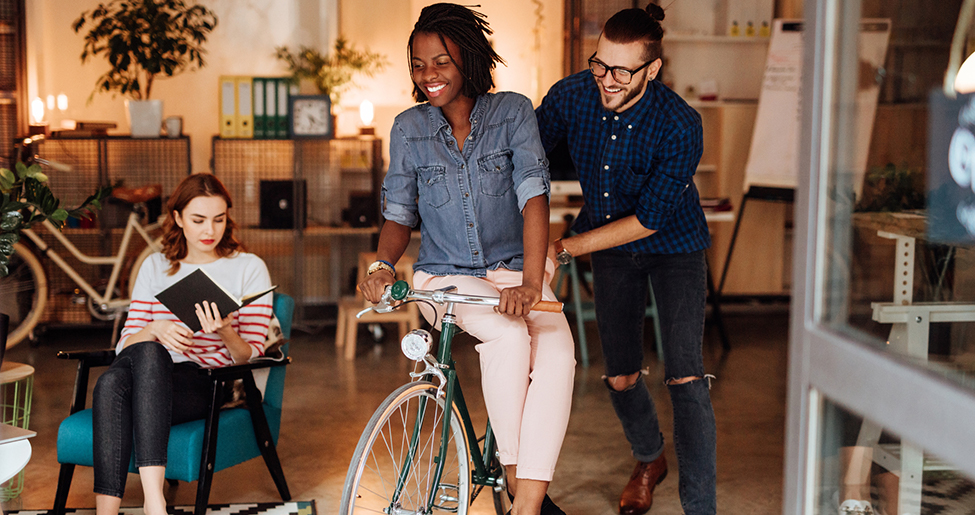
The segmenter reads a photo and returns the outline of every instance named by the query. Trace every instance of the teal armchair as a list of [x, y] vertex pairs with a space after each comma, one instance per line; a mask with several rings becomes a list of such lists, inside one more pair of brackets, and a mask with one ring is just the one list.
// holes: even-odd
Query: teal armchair
[[[201, 373], [211, 378], [213, 387], [210, 412], [207, 418], [172, 426], [170, 436], [165, 477], [170, 480], [198, 482], [194, 515], [205, 515], [214, 473], [262, 455], [283, 501], [291, 498], [276, 450], [276, 445], [280, 428], [286, 366], [289, 362], [287, 345], [283, 345], [285, 359], [281, 361], [261, 361], [214, 369], [202, 369]], [[89, 374], [92, 367], [109, 365], [115, 358], [114, 349], [59, 353], [58, 358], [79, 360], [70, 416], [60, 424], [57, 444], [58, 460], [61, 464], [53, 515], [64, 515], [72, 477], [76, 465], [92, 467], [92, 410], [86, 408]], [[224, 384], [242, 378], [248, 406], [222, 410], [216, 402]], [[295, 303], [289, 295], [274, 293], [273, 310], [281, 325], [284, 338], [289, 339]], [[270, 368], [263, 400], [255, 384], [252, 369]], [[137, 473], [132, 456], [130, 472]]]

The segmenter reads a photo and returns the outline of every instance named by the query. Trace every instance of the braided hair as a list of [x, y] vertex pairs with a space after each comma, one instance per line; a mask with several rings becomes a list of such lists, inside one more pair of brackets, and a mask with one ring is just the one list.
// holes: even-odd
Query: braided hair
[[653, 61], [659, 58], [662, 53], [661, 42], [664, 31], [660, 24], [665, 16], [663, 9], [655, 3], [649, 3], [645, 9], [634, 8], [621, 10], [612, 16], [606, 23], [603, 30], [603, 35], [610, 41], [624, 44], [639, 41], [645, 42], [646, 47], [643, 58], [647, 61]]
[[[447, 3], [438, 3], [423, 8], [408, 41], [408, 62], [412, 62], [412, 47], [415, 35], [419, 33], [436, 34], [447, 50], [446, 37], [458, 45], [461, 54], [459, 70], [465, 79], [461, 92], [465, 97], [474, 98], [487, 92], [494, 87], [492, 72], [498, 62], [504, 65], [504, 61], [493, 49], [486, 36], [493, 33], [483, 14], [460, 5]], [[414, 83], [413, 96], [418, 103], [428, 100], [424, 91]], [[459, 56], [450, 56], [456, 66]]]

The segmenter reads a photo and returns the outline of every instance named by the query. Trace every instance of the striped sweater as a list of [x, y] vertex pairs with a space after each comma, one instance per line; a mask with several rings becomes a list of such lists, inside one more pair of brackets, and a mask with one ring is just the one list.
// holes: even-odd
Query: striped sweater
[[[166, 275], [170, 264], [163, 254], [157, 253], [148, 257], [141, 268], [134, 288], [128, 317], [119, 339], [116, 352], [120, 352], [128, 338], [141, 330], [154, 320], [171, 320], [184, 327], [173, 314], [155, 298], [155, 294], [177, 282], [198, 268], [202, 268], [232, 294], [238, 297], [270, 287], [271, 283], [265, 263], [258, 257], [252, 254], [240, 252], [235, 255], [202, 265], [183, 263], [175, 275]], [[272, 293], [231, 314], [233, 328], [251, 347], [251, 357], [262, 355], [272, 313]], [[203, 367], [212, 368], [234, 364], [229, 351], [216, 333], [206, 333], [200, 332], [194, 333], [192, 347], [186, 352], [169, 351], [174, 362], [192, 361]]]

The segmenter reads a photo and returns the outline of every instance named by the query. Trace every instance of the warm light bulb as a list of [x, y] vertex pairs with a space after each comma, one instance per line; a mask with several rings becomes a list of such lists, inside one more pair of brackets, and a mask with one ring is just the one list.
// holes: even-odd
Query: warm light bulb
[[45, 110], [44, 101], [40, 97], [36, 97], [31, 101], [30, 108], [30, 112], [34, 119], [35, 123], [41, 123], [43, 119]]
[[364, 126], [370, 126], [374, 118], [374, 107], [372, 103], [368, 100], [363, 100], [359, 108], [359, 112], [360, 118]]
[[52, 112], [55, 108], [56, 104], [56, 100], [54, 95], [48, 95], [47, 98], [47, 110]]
[[68, 107], [68, 98], [66, 94], [62, 93], [57, 96], [57, 108], [61, 111], [65, 111]]

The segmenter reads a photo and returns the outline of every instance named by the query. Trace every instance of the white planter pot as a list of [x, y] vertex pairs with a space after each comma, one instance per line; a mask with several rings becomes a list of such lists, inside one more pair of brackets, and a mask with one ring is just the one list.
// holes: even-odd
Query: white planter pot
[[130, 129], [131, 136], [137, 138], [159, 138], [163, 120], [163, 104], [162, 100], [126, 100], [125, 102]]

